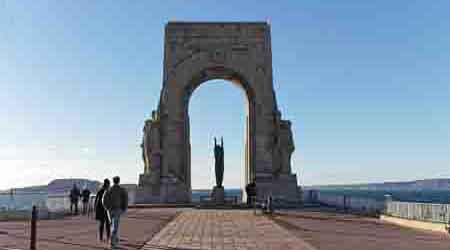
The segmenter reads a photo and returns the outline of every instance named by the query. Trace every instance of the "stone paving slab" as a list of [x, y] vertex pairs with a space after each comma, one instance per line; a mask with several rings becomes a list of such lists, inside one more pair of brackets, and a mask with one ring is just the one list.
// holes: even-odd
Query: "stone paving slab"
[[156, 235], [153, 239], [146, 244], [142, 249], [147, 250], [174, 249], [198, 249], [207, 250], [211, 249], [226, 250], [233, 250], [256, 249], [260, 250], [269, 249], [278, 249], [289, 250], [293, 249], [306, 250], [312, 250], [313, 248], [302, 240], [292, 235], [289, 231], [284, 229], [266, 217], [261, 215], [254, 215], [253, 211], [243, 210], [193, 210], [184, 212], [179, 215]]

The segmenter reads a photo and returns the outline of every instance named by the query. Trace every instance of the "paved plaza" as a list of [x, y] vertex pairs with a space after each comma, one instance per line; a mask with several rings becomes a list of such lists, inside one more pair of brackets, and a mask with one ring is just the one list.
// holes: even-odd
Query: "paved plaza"
[[307, 211], [291, 211], [279, 213], [272, 218], [275, 222], [320, 250], [353, 250], [357, 249], [372, 250], [394, 249], [399, 250], [422, 250], [426, 249], [435, 250], [446, 250], [450, 249], [450, 235], [406, 228], [383, 222], [375, 218], [361, 217], [347, 214]]
[[293, 249], [304, 250], [310, 250], [314, 249], [302, 240], [296, 237], [263, 215], [254, 215], [253, 211], [249, 210], [206, 210], [198, 211], [193, 210], [182, 213], [176, 219], [170, 223], [148, 243], [142, 248], [146, 250], [169, 249], [198, 249], [207, 250], [212, 249], [225, 250], [256, 249], [260, 250], [269, 249], [278, 249], [289, 250]]
[[[37, 250], [86, 250], [109, 249], [109, 245], [98, 240], [97, 235], [97, 225], [95, 219], [84, 216], [76, 216], [62, 219], [52, 220], [44, 220], [38, 221], [37, 228]], [[177, 210], [173, 208], [164, 208], [162, 209], [130, 209], [122, 220], [120, 228], [121, 242], [120, 241], [121, 249], [128, 250], [140, 249], [149, 240], [176, 215]], [[29, 242], [30, 222], [0, 222], [0, 250], [29, 250]]]
[[[132, 250], [185, 250], [200, 249], [204, 250], [215, 249], [223, 250], [266, 249], [332, 250], [336, 249], [345, 250], [352, 250], [356, 249], [373, 250], [389, 249], [408, 250], [422, 249], [445, 250], [450, 249], [450, 236], [446, 234], [428, 232], [404, 228], [386, 223], [377, 219], [329, 212], [305, 211], [284, 211], [278, 212], [273, 216], [264, 216], [259, 213], [255, 215], [253, 210], [206, 210], [171, 208], [141, 208], [139, 209], [130, 209], [122, 221], [120, 231], [121, 238], [120, 249]], [[96, 233], [97, 226], [94, 220], [85, 216], [77, 216], [54, 220], [43, 220], [38, 222], [38, 239], [37, 250], [62, 250], [109, 249], [108, 244], [98, 241]], [[0, 250], [29, 250], [29, 222], [0, 222]]]

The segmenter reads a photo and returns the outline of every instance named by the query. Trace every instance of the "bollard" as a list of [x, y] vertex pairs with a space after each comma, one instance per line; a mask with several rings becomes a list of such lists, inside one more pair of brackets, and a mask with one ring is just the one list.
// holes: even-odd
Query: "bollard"
[[36, 250], [36, 227], [37, 215], [37, 211], [36, 206], [33, 206], [32, 209], [31, 225], [30, 242], [30, 250]]
[[257, 213], [256, 209], [257, 211], [256, 202], [256, 196], [252, 196], [251, 199], [254, 210], [254, 215], [258, 214]]

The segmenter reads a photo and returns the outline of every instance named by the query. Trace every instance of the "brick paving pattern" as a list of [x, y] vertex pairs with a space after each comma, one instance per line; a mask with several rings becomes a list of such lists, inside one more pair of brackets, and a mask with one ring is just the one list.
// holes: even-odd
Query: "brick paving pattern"
[[[120, 233], [121, 237], [120, 248], [125, 250], [140, 249], [150, 250], [213, 249], [227, 250], [232, 249], [276, 249], [287, 250], [291, 249], [348, 250], [360, 249], [369, 250], [391, 249], [406, 250], [422, 249], [445, 250], [450, 249], [450, 235], [409, 229], [386, 223], [375, 219], [334, 213], [299, 211], [288, 211], [280, 212], [271, 218], [260, 215], [254, 215], [253, 211], [235, 210], [201, 210], [166, 208], [143, 209], [130, 209], [126, 216], [122, 220]], [[38, 250], [60, 250], [109, 249], [108, 244], [97, 241], [97, 224], [93, 219], [82, 216], [55, 220], [43, 220], [38, 222]], [[0, 250], [22, 250], [29, 249], [29, 222], [0, 222]]]
[[296, 235], [320, 250], [353, 250], [357, 249], [372, 250], [392, 249], [401, 250], [422, 250], [426, 249], [435, 250], [450, 250], [450, 235], [406, 228], [386, 223], [374, 218], [361, 217], [349, 215], [333, 213], [291, 211], [293, 212], [283, 212], [276, 216], [275, 215], [273, 220]]
[[292, 249], [307, 250], [313, 249], [306, 243], [299, 238], [294, 237], [286, 230], [264, 216], [260, 215], [254, 215], [252, 211], [236, 210], [196, 210], [184, 212], [171, 222], [150, 241], [144, 246], [143, 250], [172, 249], [204, 249], [233, 250], [256, 249], [260, 250], [269, 249], [279, 249], [288, 250]]
[[[44, 220], [38, 221], [37, 228], [37, 235], [38, 241], [37, 246], [37, 250], [83, 250], [110, 249], [108, 244], [101, 242], [97, 239], [97, 223], [93, 218], [89, 218], [85, 216], [76, 216], [55, 220]], [[127, 212], [126, 216], [122, 218], [120, 228], [120, 249], [130, 250], [133, 249], [139, 249], [175, 216], [177, 210], [172, 208], [158, 209], [131, 209]], [[29, 240], [30, 222], [0, 222], [0, 250], [22, 250], [29, 249]]]

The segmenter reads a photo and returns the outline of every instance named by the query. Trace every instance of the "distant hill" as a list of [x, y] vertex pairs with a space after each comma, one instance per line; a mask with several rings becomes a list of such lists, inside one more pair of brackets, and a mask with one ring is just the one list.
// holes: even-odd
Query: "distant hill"
[[[28, 193], [38, 193], [47, 192], [47, 185], [40, 185], [38, 186], [32, 186], [20, 188], [15, 188], [14, 187], [13, 192], [17, 194]], [[7, 190], [2, 190], [1, 189], [0, 194], [9, 194], [11, 191], [11, 189]]]
[[80, 190], [86, 188], [84, 187], [88, 188], [91, 192], [96, 192], [100, 186], [102, 184], [99, 182], [94, 180], [82, 179], [56, 179], [52, 181], [47, 185], [47, 192], [50, 194], [60, 194], [69, 193], [75, 183], [77, 186]]
[[[74, 183], [81, 189], [86, 186], [91, 192], [96, 192], [101, 184], [100, 182], [93, 180], [77, 178], [71, 179], [56, 179], [52, 181], [47, 185], [34, 186], [19, 188], [14, 188], [13, 191], [16, 194], [27, 194], [31, 193], [36, 194], [36, 193], [63, 194], [69, 192], [72, 188]], [[11, 190], [4, 190], [0, 192], [0, 193], [5, 194], [9, 194]]]
[[450, 179], [425, 179], [423, 180], [419, 180], [403, 182], [391, 182], [375, 183], [363, 184], [341, 185], [327, 185], [313, 186], [305, 187], [305, 189], [320, 189], [324, 190], [329, 189], [340, 189], [363, 190], [373, 190], [396, 191], [408, 191], [427, 190], [446, 191], [450, 191]]

